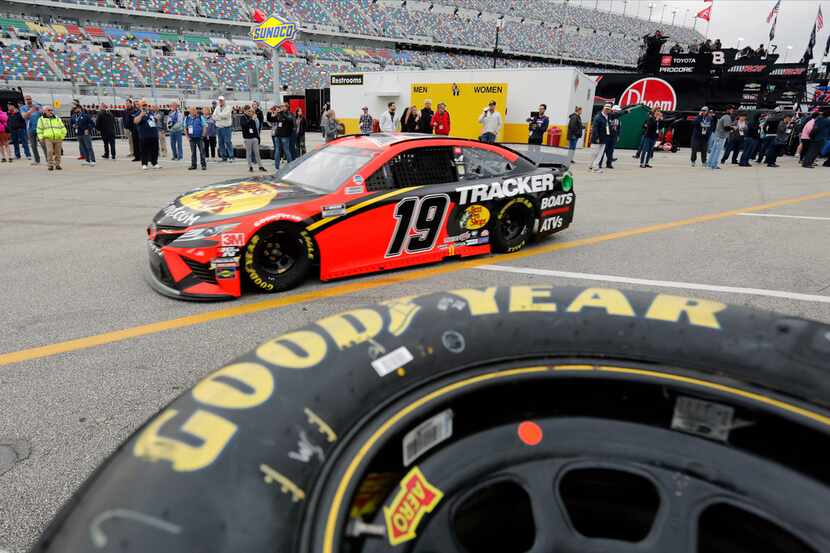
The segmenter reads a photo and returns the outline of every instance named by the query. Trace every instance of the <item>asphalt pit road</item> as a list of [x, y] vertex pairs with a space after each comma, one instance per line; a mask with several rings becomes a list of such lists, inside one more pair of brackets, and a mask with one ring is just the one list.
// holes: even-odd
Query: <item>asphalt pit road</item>
[[31, 450], [29, 443], [23, 440], [17, 440], [12, 442], [0, 443], [0, 476], [12, 469], [17, 463], [28, 458], [30, 454]]

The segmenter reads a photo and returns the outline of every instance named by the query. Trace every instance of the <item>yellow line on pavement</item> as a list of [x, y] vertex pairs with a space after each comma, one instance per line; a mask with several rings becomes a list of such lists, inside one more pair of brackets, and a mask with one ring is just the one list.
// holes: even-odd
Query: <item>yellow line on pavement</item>
[[[134, 338], [210, 322], [343, 295], [456, 272], [492, 262], [492, 257], [487, 256], [459, 262], [452, 262], [421, 269], [388, 273], [368, 281], [350, 282], [311, 291], [283, 295], [259, 301], [147, 324], [56, 343], [0, 354], [0, 366], [31, 360], [123, 341]], [[530, 248], [510, 254], [498, 255], [499, 263], [507, 262], [547, 253], [587, 246], [624, 238], [632, 237], [731, 217], [742, 213], [760, 211], [817, 199], [830, 197], [830, 192], [821, 192], [723, 212], [689, 218], [672, 222], [645, 226], [571, 241], [557, 242]]]

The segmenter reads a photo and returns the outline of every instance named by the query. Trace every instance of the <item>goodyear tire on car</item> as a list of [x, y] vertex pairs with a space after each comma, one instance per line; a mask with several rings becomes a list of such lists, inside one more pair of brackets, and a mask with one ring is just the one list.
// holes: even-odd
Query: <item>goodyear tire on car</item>
[[492, 234], [493, 250], [498, 253], [508, 253], [520, 250], [527, 244], [532, 234], [536, 208], [530, 199], [521, 196], [512, 199], [497, 208]]
[[262, 229], [250, 239], [244, 250], [243, 261], [243, 270], [247, 278], [247, 282], [255, 289], [267, 293], [284, 291], [295, 287], [302, 283], [310, 270], [316, 251], [313, 239], [308, 233], [286, 225], [274, 225]]
[[[370, 307], [358, 307], [275, 338], [206, 377], [145, 424], [95, 473], [55, 519], [34, 551], [339, 552], [351, 511], [372, 502], [355, 503], [356, 491], [380, 452], [387, 452], [383, 466], [397, 475], [365, 515], [393, 533], [395, 524], [406, 526], [396, 540], [415, 540], [452, 494], [425, 465], [462, 437], [453, 436], [405, 468], [400, 460], [400, 439], [428, 417], [448, 407], [462, 409], [464, 397], [487, 392], [490, 403], [472, 402], [480, 416], [458, 421], [458, 427], [502, 413], [509, 398], [520, 396], [521, 386], [580, 386], [597, 392], [637, 384], [663, 390], [676, 386], [686, 395], [732, 403], [742, 413], [757, 413], [756, 425], [769, 413], [810, 430], [810, 448], [825, 445], [830, 434], [830, 325], [673, 295], [600, 288], [581, 289], [537, 285], [506, 288], [465, 289], [408, 297]], [[394, 522], [394, 509], [410, 484], [420, 487], [424, 510], [418, 516]], [[579, 400], [585, 416], [610, 416], [590, 411], [605, 406], [590, 395]], [[534, 416], [530, 401], [515, 420]], [[660, 408], [650, 403], [639, 407], [637, 412], [650, 413]], [[717, 446], [732, 451], [744, 446], [727, 442]], [[687, 436], [667, 424], [660, 431]], [[491, 452], [479, 452], [478, 459], [484, 462]], [[688, 439], [711, 443], [691, 433]]]

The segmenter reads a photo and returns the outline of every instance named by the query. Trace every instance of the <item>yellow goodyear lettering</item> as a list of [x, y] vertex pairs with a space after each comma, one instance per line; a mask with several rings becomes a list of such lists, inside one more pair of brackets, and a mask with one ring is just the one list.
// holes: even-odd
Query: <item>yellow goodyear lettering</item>
[[413, 298], [414, 300], [418, 296], [409, 296], [381, 302], [384, 306], [388, 307], [389, 321], [387, 329], [392, 335], [399, 336], [407, 330], [414, 318], [421, 308], [419, 305], [412, 303]]
[[378, 335], [383, 327], [383, 319], [377, 311], [370, 309], [357, 309], [319, 320], [317, 324], [327, 331], [341, 350], [367, 341]]
[[489, 287], [483, 290], [473, 289], [460, 289], [451, 291], [451, 293], [460, 297], [467, 301], [470, 313], [474, 316], [490, 314], [495, 314], [499, 312], [499, 307], [496, 301], [495, 296], [498, 288], [494, 287]]
[[509, 312], [555, 312], [558, 308], [554, 302], [542, 302], [538, 300], [551, 298], [552, 286], [544, 285], [538, 285], [536, 286], [515, 286], [511, 287], [510, 291]]
[[170, 462], [174, 471], [181, 472], [188, 472], [202, 469], [215, 461], [237, 430], [237, 426], [223, 418], [204, 410], [196, 410], [181, 426], [180, 431], [198, 439], [202, 444], [195, 446], [174, 438], [160, 435], [160, 431], [166, 423], [176, 417], [178, 410], [168, 408], [149, 423], [136, 440], [133, 451], [136, 456], [154, 462], [161, 460]]
[[614, 315], [632, 317], [636, 316], [634, 311], [630, 303], [621, 291], [615, 289], [601, 288], [587, 288], [580, 293], [567, 308], [567, 312], [580, 312], [584, 307], [602, 308], [610, 315]]
[[192, 392], [195, 399], [203, 404], [228, 409], [246, 409], [260, 405], [270, 398], [274, 389], [274, 380], [270, 371], [261, 365], [248, 362], [229, 365], [213, 373], [196, 385]]
[[726, 309], [726, 305], [720, 302], [663, 294], [658, 294], [652, 302], [646, 314], [646, 318], [665, 321], [678, 322], [685, 313], [689, 324], [716, 329], [720, 329], [721, 327], [716, 315]]
[[327, 347], [324, 338], [315, 332], [303, 330], [288, 333], [264, 343], [257, 348], [256, 353], [261, 360], [277, 366], [295, 369], [302, 369], [314, 366], [321, 362], [326, 357]]

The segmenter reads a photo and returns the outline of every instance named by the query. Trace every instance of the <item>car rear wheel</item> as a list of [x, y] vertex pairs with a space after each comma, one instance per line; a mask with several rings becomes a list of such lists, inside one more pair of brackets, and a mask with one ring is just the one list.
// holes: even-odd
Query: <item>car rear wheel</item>
[[248, 282], [254, 289], [268, 293], [283, 291], [296, 287], [304, 281], [312, 265], [314, 248], [310, 237], [304, 232], [291, 227], [278, 225], [264, 228], [251, 238], [244, 251], [244, 272]]
[[823, 454], [830, 444], [830, 325], [680, 296], [599, 288], [559, 288], [538, 284], [508, 288], [464, 289], [358, 307], [272, 339], [205, 378], [143, 426], [68, 503], [34, 551], [120, 551], [364, 553], [570, 553], [601, 550], [611, 553], [814, 553], [830, 551], [826, 506], [830, 503], [830, 477]]
[[492, 244], [494, 252], [501, 253], [518, 251], [526, 245], [531, 235], [533, 227], [535, 210], [533, 203], [525, 197], [520, 197], [509, 200], [497, 210], [495, 224], [492, 234]]

